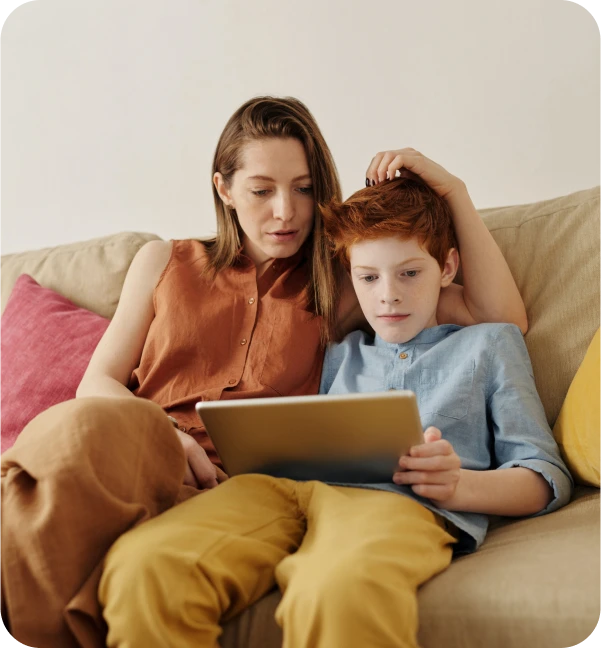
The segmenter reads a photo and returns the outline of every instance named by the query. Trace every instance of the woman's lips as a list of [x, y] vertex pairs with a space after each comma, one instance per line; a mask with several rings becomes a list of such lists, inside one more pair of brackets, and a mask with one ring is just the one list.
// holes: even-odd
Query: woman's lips
[[410, 316], [407, 314], [403, 315], [382, 315], [378, 316], [378, 319], [383, 320], [389, 322], [399, 322], [404, 320], [408, 318]]
[[298, 229], [294, 231], [289, 231], [273, 232], [269, 234], [272, 237], [279, 242], [286, 242], [291, 241], [295, 238], [298, 233]]

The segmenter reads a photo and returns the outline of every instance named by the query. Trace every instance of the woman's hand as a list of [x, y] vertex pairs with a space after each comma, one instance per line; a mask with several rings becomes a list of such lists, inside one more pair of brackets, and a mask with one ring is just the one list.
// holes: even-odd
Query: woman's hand
[[[205, 451], [194, 439], [194, 438], [178, 429], [176, 429], [177, 434], [183, 447], [187, 461], [184, 479], [184, 484], [201, 489], [212, 488], [218, 485], [217, 472], [217, 468], [210, 460]], [[223, 478], [218, 481], [224, 481]]]
[[394, 179], [398, 170], [400, 176], [411, 177], [412, 174], [418, 176], [443, 198], [450, 199], [455, 194], [467, 191], [464, 183], [458, 177], [454, 176], [437, 163], [412, 148], [403, 149], [380, 152], [373, 158], [366, 172], [366, 184], [377, 184], [387, 179]]
[[402, 456], [399, 461], [400, 471], [393, 474], [393, 481], [397, 484], [411, 485], [412, 490], [418, 495], [431, 499], [439, 506], [444, 507], [444, 503], [454, 497], [458, 486], [460, 477], [461, 460], [449, 442], [442, 439], [441, 431], [434, 427], [430, 427], [424, 433], [425, 443], [411, 447], [408, 455]]

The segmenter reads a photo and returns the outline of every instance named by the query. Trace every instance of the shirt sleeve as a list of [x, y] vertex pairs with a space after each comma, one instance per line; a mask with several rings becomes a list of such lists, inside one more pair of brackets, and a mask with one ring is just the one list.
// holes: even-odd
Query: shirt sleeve
[[488, 411], [494, 435], [494, 452], [498, 470], [516, 467], [528, 468], [542, 475], [552, 488], [554, 496], [547, 507], [534, 515], [541, 515], [555, 510], [569, 502], [573, 488], [573, 479], [562, 459], [546, 418], [542, 403], [536, 389], [531, 362], [522, 334], [517, 326], [508, 325], [501, 328], [491, 349], [490, 364], [488, 374]]

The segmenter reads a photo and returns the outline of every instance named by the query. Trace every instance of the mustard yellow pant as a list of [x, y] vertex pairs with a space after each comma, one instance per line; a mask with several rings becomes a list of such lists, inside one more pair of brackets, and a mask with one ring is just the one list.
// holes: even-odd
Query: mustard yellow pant
[[446, 531], [442, 519], [411, 499], [395, 493], [327, 485], [320, 482], [301, 482], [258, 475], [237, 476], [175, 507], [123, 535], [108, 553], [98, 593], [109, 628], [107, 646], [122, 648], [176, 647], [215, 648], [221, 633], [220, 623], [231, 619], [278, 585], [284, 595], [275, 616], [284, 633], [284, 648], [372, 648], [415, 647], [418, 622], [416, 588], [449, 565], [455, 538]]

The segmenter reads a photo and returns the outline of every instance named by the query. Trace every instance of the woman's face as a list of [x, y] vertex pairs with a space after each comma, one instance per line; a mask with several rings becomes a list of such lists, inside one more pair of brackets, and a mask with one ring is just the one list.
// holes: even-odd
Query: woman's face
[[303, 145], [300, 141], [290, 138], [269, 138], [250, 142], [242, 150], [241, 167], [234, 173], [231, 186], [227, 188], [220, 173], [215, 174], [214, 181], [219, 194], [226, 204], [235, 209], [239, 223], [244, 233], [243, 242], [244, 252], [258, 265], [272, 258], [286, 258], [295, 254], [310, 235], [313, 226], [314, 208], [312, 181]]

